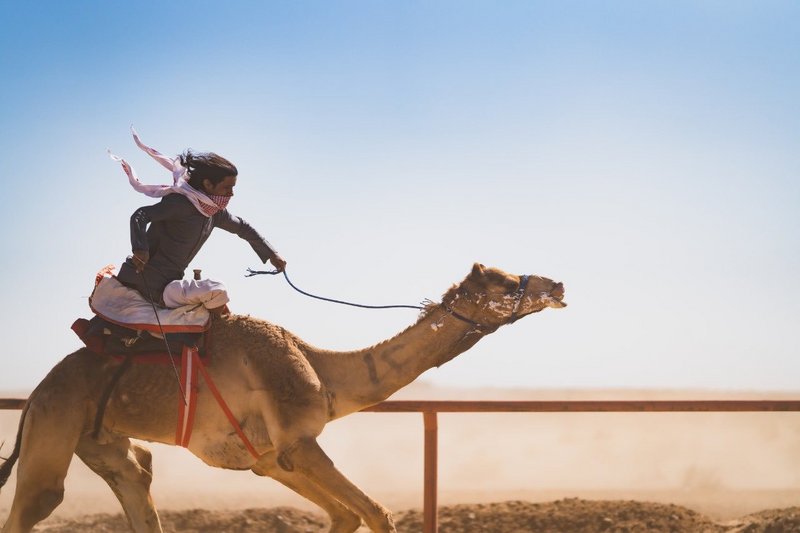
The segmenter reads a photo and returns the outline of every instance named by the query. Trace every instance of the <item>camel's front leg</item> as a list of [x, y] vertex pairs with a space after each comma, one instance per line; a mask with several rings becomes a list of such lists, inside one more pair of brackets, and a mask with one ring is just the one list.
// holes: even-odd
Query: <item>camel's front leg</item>
[[36, 390], [23, 414], [24, 424], [19, 458], [17, 474], [16, 490], [9, 516], [2, 528], [2, 533], [25, 533], [31, 531], [36, 524], [48, 517], [51, 513], [62, 501], [64, 492], [64, 481], [84, 422], [81, 410], [63, 402], [50, 405], [36, 397]]
[[278, 481], [302, 496], [324, 509], [330, 517], [331, 523], [329, 533], [353, 533], [361, 526], [361, 518], [320, 487], [297, 471], [287, 471], [277, 465], [277, 453], [273, 451], [262, 456], [252, 470], [256, 475], [268, 476]]
[[331, 460], [320, 447], [314, 438], [306, 437], [296, 441], [279, 454], [277, 462], [285, 470], [299, 474], [324, 491], [329, 497], [334, 498], [362, 517], [367, 525], [376, 533], [395, 533], [396, 529], [390, 512], [368, 496], [338, 471]]
[[152, 478], [151, 453], [145, 448], [132, 442], [127, 438], [119, 437], [107, 444], [99, 444], [89, 436], [85, 436], [79, 441], [76, 453], [83, 462], [106, 481], [120, 501], [132, 529], [138, 533], [162, 533], [162, 528], [149, 491]]

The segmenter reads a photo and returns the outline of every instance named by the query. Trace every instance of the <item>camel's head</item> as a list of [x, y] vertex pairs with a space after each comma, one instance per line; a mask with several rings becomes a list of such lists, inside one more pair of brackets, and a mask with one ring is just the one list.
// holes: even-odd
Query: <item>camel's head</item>
[[563, 300], [564, 294], [563, 284], [540, 276], [521, 276], [510, 274], [496, 268], [488, 268], [476, 263], [467, 278], [448, 292], [443, 299], [443, 304], [454, 312], [479, 324], [495, 328], [515, 321], [522, 317], [542, 310], [548, 307], [561, 308], [567, 305]]

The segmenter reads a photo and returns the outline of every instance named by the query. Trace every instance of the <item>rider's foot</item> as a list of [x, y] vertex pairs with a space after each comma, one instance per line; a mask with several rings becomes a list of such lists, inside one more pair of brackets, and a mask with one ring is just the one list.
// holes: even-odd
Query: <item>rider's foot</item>
[[207, 310], [214, 315], [218, 316], [222, 316], [230, 314], [230, 310], [226, 304], [223, 305], [215, 308], [211, 308]]

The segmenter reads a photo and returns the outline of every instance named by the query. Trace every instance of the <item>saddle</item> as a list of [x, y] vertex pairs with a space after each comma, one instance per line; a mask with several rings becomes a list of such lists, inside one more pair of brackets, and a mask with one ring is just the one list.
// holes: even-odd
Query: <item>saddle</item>
[[136, 290], [127, 287], [114, 278], [114, 266], [110, 265], [99, 271], [95, 279], [95, 287], [89, 299], [89, 305], [95, 316], [90, 319], [76, 319], [71, 328], [92, 352], [117, 358], [133, 356], [139, 362], [155, 362], [167, 358], [170, 353], [176, 358], [187, 346], [204, 353], [204, 335], [210, 326], [210, 313], [201, 305], [167, 308], [157, 306], [148, 301]]
[[122, 326], [109, 321], [102, 317], [96, 315], [90, 319], [80, 318], [73, 323], [71, 328], [90, 351], [100, 355], [121, 359], [130, 356], [134, 357], [135, 362], [154, 363], [169, 363], [168, 358], [170, 353], [176, 360], [187, 346], [197, 349], [201, 356], [205, 356], [205, 333], [185, 332], [165, 333], [163, 337], [148, 331]]

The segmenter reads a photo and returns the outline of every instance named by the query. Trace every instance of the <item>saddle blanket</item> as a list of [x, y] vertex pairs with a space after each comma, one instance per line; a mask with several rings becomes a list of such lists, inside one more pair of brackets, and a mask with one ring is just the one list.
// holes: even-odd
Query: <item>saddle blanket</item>
[[97, 315], [115, 324], [136, 330], [143, 330], [151, 333], [200, 332], [206, 331], [210, 325], [210, 313], [201, 303], [186, 305], [175, 308], [165, 308], [155, 305], [155, 309], [158, 314], [157, 320], [153, 304], [145, 299], [138, 291], [125, 286], [109, 273], [105, 272], [98, 277], [94, 291], [89, 299], [90, 308]]

